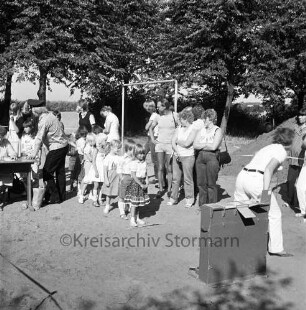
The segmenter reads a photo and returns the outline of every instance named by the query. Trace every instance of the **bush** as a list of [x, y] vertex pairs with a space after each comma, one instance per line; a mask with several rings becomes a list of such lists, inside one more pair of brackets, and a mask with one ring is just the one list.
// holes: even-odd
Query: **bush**
[[61, 112], [71, 111], [75, 111], [78, 104], [78, 102], [60, 101], [47, 101], [47, 103], [46, 105], [48, 109], [53, 111], [56, 110], [60, 111]]

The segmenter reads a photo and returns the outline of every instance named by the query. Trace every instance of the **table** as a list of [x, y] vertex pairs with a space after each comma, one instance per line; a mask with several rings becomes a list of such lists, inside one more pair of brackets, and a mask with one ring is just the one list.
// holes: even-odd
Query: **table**
[[0, 172], [4, 174], [9, 174], [18, 172], [21, 173], [27, 173], [27, 201], [28, 207], [32, 210], [31, 186], [31, 165], [36, 161], [23, 158], [19, 158], [15, 160], [0, 160]]

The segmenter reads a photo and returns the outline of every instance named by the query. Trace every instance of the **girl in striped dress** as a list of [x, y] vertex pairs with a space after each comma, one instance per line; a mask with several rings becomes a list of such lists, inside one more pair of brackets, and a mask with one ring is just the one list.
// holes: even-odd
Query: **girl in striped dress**
[[143, 225], [146, 223], [139, 218], [139, 208], [149, 204], [150, 200], [147, 191], [148, 186], [149, 182], [148, 183], [147, 165], [145, 159], [145, 149], [141, 144], [137, 144], [135, 148], [135, 160], [131, 162], [131, 172], [132, 180], [130, 184], [126, 190], [125, 202], [130, 204], [131, 208], [131, 217], [130, 224], [132, 227], [136, 227], [139, 225]]

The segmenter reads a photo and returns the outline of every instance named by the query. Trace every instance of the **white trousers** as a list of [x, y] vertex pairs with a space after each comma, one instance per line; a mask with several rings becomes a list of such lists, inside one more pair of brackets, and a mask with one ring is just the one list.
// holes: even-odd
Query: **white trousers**
[[[259, 173], [255, 172], [250, 172], [243, 170], [237, 175], [236, 184], [234, 196], [235, 201], [240, 201], [252, 199], [258, 201], [260, 200], [263, 188], [263, 175]], [[269, 243], [268, 247], [270, 253], [276, 253], [284, 251], [283, 245], [282, 222], [282, 214], [274, 193], [272, 193], [271, 197], [270, 208], [268, 213], [269, 225]]]
[[301, 213], [305, 214], [306, 212], [306, 166], [303, 166], [300, 173], [296, 184], [297, 194], [299, 205], [301, 212]]

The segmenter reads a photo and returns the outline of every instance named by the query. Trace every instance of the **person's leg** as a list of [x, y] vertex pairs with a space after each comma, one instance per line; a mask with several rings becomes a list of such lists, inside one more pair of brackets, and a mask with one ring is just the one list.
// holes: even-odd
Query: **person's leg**
[[181, 161], [183, 170], [184, 182], [184, 189], [186, 202], [186, 206], [191, 206], [194, 202], [194, 187], [193, 172], [195, 161], [195, 157], [193, 156], [187, 156], [185, 157], [180, 157]]
[[157, 155], [155, 151], [155, 144], [153, 143], [151, 139], [150, 140], [149, 144], [151, 155], [151, 160], [153, 164], [154, 170], [155, 179], [158, 180], [158, 164]]
[[110, 196], [106, 195], [106, 204], [103, 212], [106, 214], [108, 214], [110, 210], [111, 206], [110, 205]]
[[171, 154], [166, 154], [165, 159], [165, 165], [167, 174], [168, 190], [167, 188], [168, 196], [171, 192], [172, 184], [173, 173], [172, 172], [173, 169], [172, 168], [173, 155], [172, 157]]
[[296, 184], [297, 195], [299, 204], [300, 211], [301, 212], [297, 214], [302, 216], [305, 215], [306, 211], [306, 166], [304, 166], [301, 171], [299, 175], [298, 180]]
[[137, 227], [136, 216], [136, 207], [132, 205], [131, 208], [131, 214], [130, 225], [133, 227]]
[[293, 207], [297, 207], [297, 195], [296, 191], [295, 184], [300, 172], [300, 167], [293, 165], [289, 165], [287, 179], [287, 202]]
[[173, 174], [172, 189], [171, 198], [170, 202], [175, 203], [178, 201], [179, 191], [182, 174], [182, 166], [177, 161], [177, 157], [173, 157]]
[[99, 206], [98, 201], [98, 190], [99, 184], [98, 182], [94, 182], [93, 191], [93, 206], [97, 207]]
[[158, 166], [158, 175], [159, 189], [160, 193], [163, 189], [163, 179], [165, 160], [165, 156], [164, 152], [157, 152]]
[[66, 182], [65, 165], [65, 161], [68, 150], [68, 145], [67, 147], [60, 149], [59, 148], [59, 153], [58, 158], [59, 156], [58, 163], [55, 173], [56, 171], [56, 185], [58, 190], [59, 196], [59, 198], [61, 202], [65, 200], [66, 198]]
[[207, 195], [208, 197], [207, 187], [206, 164], [204, 161], [204, 156], [203, 152], [200, 152], [197, 158], [196, 163], [197, 184], [198, 185], [199, 193], [199, 206], [201, 206], [206, 203], [208, 202]]
[[211, 203], [215, 203], [218, 201], [218, 197], [217, 184], [216, 184], [218, 177], [219, 170], [220, 168], [219, 163], [214, 153], [210, 154], [208, 154], [207, 165], [207, 177], [208, 197], [208, 202]]
[[272, 192], [270, 207], [268, 215], [269, 221], [269, 243], [268, 248], [270, 253], [279, 253], [284, 251], [283, 243], [282, 224], [282, 214], [275, 196]]

